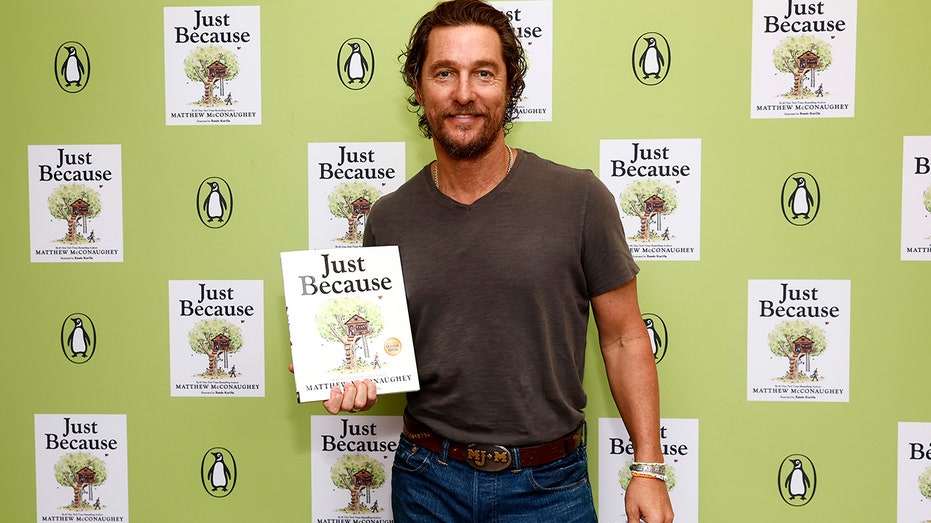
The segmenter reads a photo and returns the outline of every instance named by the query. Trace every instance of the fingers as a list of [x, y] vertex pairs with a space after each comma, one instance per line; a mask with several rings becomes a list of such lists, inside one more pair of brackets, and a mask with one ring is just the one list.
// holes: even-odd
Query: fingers
[[323, 402], [324, 408], [331, 414], [336, 414], [342, 411], [353, 412], [365, 411], [371, 409], [375, 404], [377, 400], [377, 388], [375, 383], [368, 379], [358, 381], [345, 383], [342, 390], [338, 387], [334, 386], [331, 390], [329, 399]]

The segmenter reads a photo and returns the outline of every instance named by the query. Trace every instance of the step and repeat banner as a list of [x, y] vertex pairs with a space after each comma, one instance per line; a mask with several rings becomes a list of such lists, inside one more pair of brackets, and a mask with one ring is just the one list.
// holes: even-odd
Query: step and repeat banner
[[[420, 134], [400, 76], [399, 56], [417, 19], [434, 5], [431, 0], [276, 0], [251, 6], [92, 1], [21, 3], [3, 20], [3, 172], [3, 334], [2, 511], [7, 521], [392, 521], [389, 478], [405, 397], [385, 396], [365, 415], [328, 416], [318, 403], [296, 403], [279, 255], [284, 251], [359, 245], [370, 206], [434, 158], [432, 144]], [[629, 2], [546, 0], [492, 2], [508, 15], [527, 52], [530, 72], [508, 145], [595, 172], [615, 196], [632, 252], [642, 269], [637, 285], [661, 380], [663, 448], [677, 521], [888, 521], [931, 522], [931, 419], [926, 386], [931, 365], [927, 296], [931, 293], [931, 106], [928, 102], [931, 3], [923, 1], [783, 0]], [[587, 376], [590, 471], [601, 521], [621, 522], [633, 448], [608, 391], [593, 326]], [[515, 209], [514, 226], [528, 218]]]

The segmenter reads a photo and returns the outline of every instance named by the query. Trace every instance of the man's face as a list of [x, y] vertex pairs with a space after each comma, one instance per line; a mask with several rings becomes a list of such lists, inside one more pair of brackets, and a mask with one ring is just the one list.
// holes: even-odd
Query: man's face
[[415, 92], [418, 102], [424, 109], [430, 131], [438, 144], [453, 158], [473, 158], [486, 150], [499, 137], [503, 138], [502, 126], [507, 103], [508, 81], [500, 40], [495, 30], [486, 26], [467, 25], [433, 28], [428, 39], [427, 52]]

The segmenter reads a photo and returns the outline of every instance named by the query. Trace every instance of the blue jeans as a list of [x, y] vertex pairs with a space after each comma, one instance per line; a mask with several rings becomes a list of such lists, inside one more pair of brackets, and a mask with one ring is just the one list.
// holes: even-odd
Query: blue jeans
[[448, 523], [514, 523], [518, 522], [541, 523], [552, 521], [562, 523], [588, 523], [597, 521], [589, 478], [587, 456], [584, 444], [564, 458], [545, 465], [492, 472], [480, 471], [463, 462], [455, 460], [415, 445], [402, 434], [392, 469], [392, 506], [395, 523], [423, 523], [427, 522]]

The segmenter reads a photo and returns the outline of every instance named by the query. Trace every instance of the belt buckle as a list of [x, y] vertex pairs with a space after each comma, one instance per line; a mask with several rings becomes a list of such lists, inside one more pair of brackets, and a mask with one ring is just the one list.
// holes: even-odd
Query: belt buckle
[[512, 461], [511, 452], [505, 447], [499, 445], [485, 444], [471, 444], [467, 446], [466, 455], [466, 462], [474, 468], [487, 472], [495, 472], [507, 469], [511, 465]]

